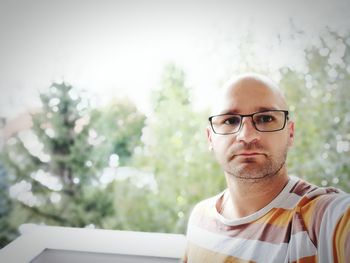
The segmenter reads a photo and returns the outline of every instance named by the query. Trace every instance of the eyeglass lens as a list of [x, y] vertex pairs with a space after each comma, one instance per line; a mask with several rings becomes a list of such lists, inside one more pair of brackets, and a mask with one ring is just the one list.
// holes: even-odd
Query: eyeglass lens
[[226, 134], [238, 132], [241, 126], [242, 121], [244, 117], [251, 117], [253, 121], [255, 128], [259, 131], [274, 131], [278, 130], [283, 129], [286, 119], [286, 115], [284, 111], [267, 111], [255, 113], [251, 115], [247, 115], [241, 116], [242, 115], [229, 114], [214, 116], [211, 119], [211, 121], [214, 132], [221, 134]]

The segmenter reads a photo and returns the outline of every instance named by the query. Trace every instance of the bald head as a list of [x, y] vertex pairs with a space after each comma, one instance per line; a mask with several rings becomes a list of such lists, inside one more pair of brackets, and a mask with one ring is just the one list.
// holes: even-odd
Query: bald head
[[220, 93], [214, 103], [215, 103], [212, 114], [235, 113], [248, 114], [254, 112], [269, 109], [280, 109], [287, 110], [287, 103], [282, 91], [278, 88], [277, 84], [267, 77], [259, 74], [244, 74], [229, 80], [224, 86], [224, 88]]

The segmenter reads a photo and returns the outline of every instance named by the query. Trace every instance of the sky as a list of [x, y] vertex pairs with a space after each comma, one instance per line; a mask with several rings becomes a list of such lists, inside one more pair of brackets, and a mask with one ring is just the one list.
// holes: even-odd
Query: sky
[[[318, 34], [327, 27], [344, 33], [350, 30], [350, 1], [344, 0], [295, 1], [273, 0], [260, 1], [226, 0], [150, 1], [132, 0], [100, 1], [0, 0], [0, 117], [13, 118], [22, 112], [38, 106], [38, 93], [50, 86], [53, 81], [64, 81], [80, 89], [86, 90], [100, 103], [105, 103], [114, 97], [119, 98], [127, 95], [145, 114], [149, 111], [150, 91], [158, 86], [162, 70], [167, 63], [174, 62], [186, 72], [188, 85], [193, 88], [193, 99], [199, 108], [209, 104], [210, 94], [217, 87], [247, 59], [274, 73], [279, 67], [287, 65], [294, 69], [303, 70], [303, 50], [307, 44], [319, 45]], [[252, 58], [242, 53], [246, 46], [255, 54]]]

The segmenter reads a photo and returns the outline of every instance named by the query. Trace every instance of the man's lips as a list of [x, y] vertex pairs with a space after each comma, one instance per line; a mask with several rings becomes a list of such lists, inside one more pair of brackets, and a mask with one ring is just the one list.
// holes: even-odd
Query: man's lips
[[264, 153], [256, 152], [242, 152], [240, 153], [234, 154], [234, 156], [250, 157], [252, 157], [260, 155], [265, 155]]

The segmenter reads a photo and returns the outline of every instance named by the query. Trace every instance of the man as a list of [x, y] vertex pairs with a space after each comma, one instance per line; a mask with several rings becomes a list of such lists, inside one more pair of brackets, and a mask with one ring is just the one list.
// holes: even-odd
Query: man
[[221, 262], [345, 262], [350, 262], [350, 196], [334, 188], [319, 188], [295, 177], [289, 177], [287, 173], [286, 160], [288, 149], [292, 146], [294, 139], [294, 123], [290, 120], [286, 100], [276, 85], [269, 79], [260, 75], [251, 74], [241, 76], [229, 82], [209, 121], [207, 135], [209, 144], [224, 172], [228, 188], [218, 195], [203, 201], [196, 205], [189, 219], [187, 235], [188, 242], [184, 262], [194, 263]]

